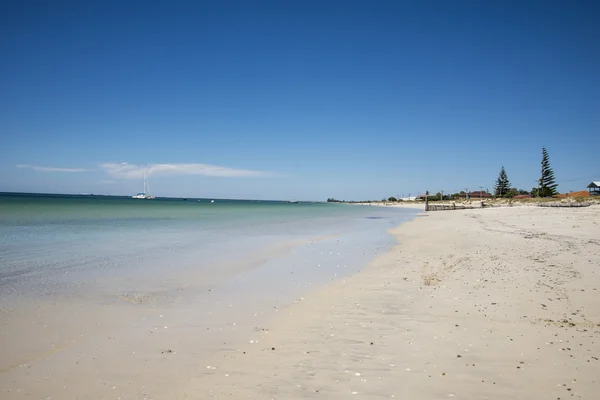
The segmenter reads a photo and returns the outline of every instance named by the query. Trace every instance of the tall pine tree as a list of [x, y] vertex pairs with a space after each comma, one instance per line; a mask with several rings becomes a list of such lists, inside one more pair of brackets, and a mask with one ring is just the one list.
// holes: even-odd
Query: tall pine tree
[[555, 182], [553, 169], [550, 167], [549, 156], [547, 151], [545, 147], [542, 148], [543, 158], [541, 163], [542, 167], [542, 171], [541, 177], [539, 181], [539, 190], [538, 195], [541, 197], [550, 197], [557, 194], [557, 188], [558, 186]]
[[495, 192], [495, 196], [500, 197], [502, 197], [508, 193], [510, 189], [510, 183], [507, 176], [506, 172], [503, 166], [502, 167], [497, 180], [494, 187]]

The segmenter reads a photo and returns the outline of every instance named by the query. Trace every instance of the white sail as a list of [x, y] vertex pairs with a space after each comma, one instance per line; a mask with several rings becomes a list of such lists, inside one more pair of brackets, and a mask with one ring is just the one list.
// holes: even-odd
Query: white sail
[[149, 184], [148, 181], [146, 171], [145, 169], [143, 172], [143, 192], [141, 192], [133, 196], [132, 197], [132, 198], [137, 199], [155, 199], [155, 197], [150, 194]]

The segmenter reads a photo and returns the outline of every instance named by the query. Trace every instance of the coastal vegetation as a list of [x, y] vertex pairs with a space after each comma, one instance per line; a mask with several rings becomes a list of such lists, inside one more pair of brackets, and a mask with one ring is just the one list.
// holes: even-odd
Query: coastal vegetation
[[502, 166], [501, 170], [498, 177], [494, 188], [495, 190], [495, 195], [498, 197], [502, 197], [508, 194], [511, 186], [506, 173], [504, 166]]
[[558, 186], [555, 181], [553, 169], [550, 167], [549, 156], [546, 148], [544, 146], [542, 149], [542, 159], [541, 166], [542, 164], [541, 176], [539, 182], [539, 197], [550, 197], [558, 193], [557, 188]]

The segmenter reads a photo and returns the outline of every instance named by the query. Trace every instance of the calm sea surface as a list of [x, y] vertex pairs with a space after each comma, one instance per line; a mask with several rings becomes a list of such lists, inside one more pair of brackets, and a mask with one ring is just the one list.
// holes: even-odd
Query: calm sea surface
[[198, 199], [167, 199], [143, 200], [119, 197], [51, 195], [0, 194], [0, 300], [43, 297], [116, 295], [130, 291], [161, 292], [193, 290], [203, 287], [224, 284], [245, 272], [269, 266], [273, 273], [291, 266], [314, 276], [315, 283], [323, 280], [343, 264], [348, 271], [358, 268], [393, 243], [386, 230], [414, 216], [414, 211], [388, 208], [316, 203], [293, 203], [266, 201], [245, 201]]

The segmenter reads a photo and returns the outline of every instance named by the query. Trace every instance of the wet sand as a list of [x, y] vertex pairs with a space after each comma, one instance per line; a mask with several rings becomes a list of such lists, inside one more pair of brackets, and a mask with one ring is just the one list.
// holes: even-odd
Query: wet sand
[[171, 398], [208, 398], [255, 399], [359, 398], [462, 399], [594, 399], [600, 388], [600, 206], [578, 209], [552, 209], [521, 207], [428, 213], [392, 231], [401, 244], [353, 276], [315, 291], [284, 310], [265, 326], [257, 326], [255, 334], [233, 349], [220, 351], [202, 366], [203, 372], [178, 389]]

